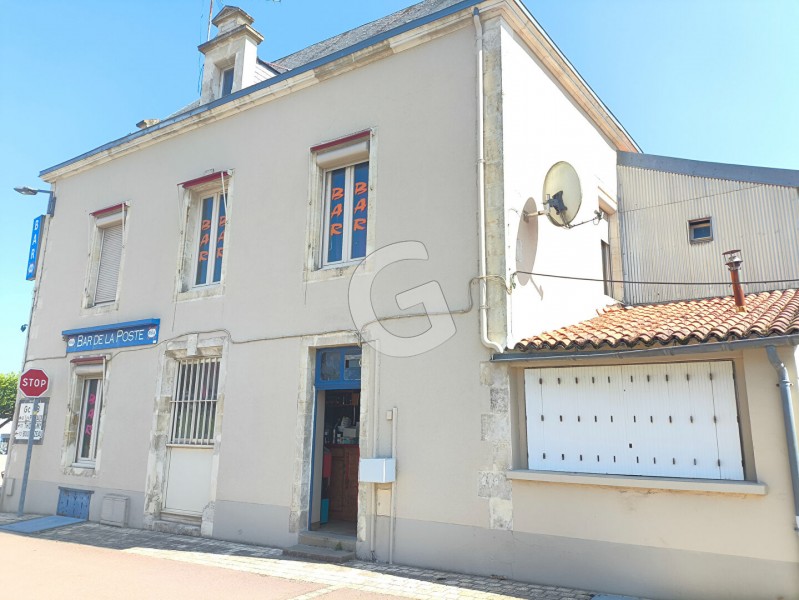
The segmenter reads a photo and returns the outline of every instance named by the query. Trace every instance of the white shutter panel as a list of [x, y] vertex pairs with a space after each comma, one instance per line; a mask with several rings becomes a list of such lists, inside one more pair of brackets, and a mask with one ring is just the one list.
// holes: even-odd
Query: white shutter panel
[[123, 231], [123, 225], [121, 223], [101, 229], [102, 239], [94, 300], [95, 304], [116, 301], [119, 272], [122, 253]]
[[740, 480], [744, 478], [741, 462], [741, 446], [732, 363], [728, 361], [531, 369], [525, 373], [529, 468], [549, 471]]

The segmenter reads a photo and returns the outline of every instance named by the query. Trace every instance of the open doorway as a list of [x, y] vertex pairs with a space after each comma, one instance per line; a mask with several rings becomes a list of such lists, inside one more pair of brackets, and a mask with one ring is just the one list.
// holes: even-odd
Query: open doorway
[[360, 371], [361, 351], [358, 347], [319, 349], [317, 360], [316, 387], [317, 395], [315, 421], [313, 483], [312, 487], [309, 529], [323, 533], [355, 536], [358, 511], [358, 481], [361, 393]]

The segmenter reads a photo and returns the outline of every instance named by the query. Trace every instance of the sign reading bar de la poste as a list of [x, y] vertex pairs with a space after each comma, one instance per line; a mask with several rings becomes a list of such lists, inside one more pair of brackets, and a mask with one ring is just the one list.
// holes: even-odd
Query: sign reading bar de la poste
[[147, 320], [120, 323], [96, 327], [63, 331], [62, 334], [66, 340], [68, 353], [91, 351], [143, 345], [155, 345], [158, 341], [160, 319], [151, 319]]

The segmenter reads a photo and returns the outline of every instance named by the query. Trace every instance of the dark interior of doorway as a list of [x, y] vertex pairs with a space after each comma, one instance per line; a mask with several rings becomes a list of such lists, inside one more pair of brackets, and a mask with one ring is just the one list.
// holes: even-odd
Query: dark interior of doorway
[[324, 406], [324, 428], [322, 486], [321, 493], [322, 503], [319, 530], [331, 533], [354, 535], [356, 526], [358, 503], [358, 485], [360, 389], [325, 391]]

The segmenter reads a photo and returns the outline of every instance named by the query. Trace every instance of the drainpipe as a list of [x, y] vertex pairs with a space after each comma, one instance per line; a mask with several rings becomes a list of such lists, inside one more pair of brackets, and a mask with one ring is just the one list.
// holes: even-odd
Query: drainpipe
[[481, 342], [488, 348], [500, 354], [505, 349], [499, 344], [490, 340], [488, 336], [488, 318], [487, 285], [486, 231], [485, 222], [486, 218], [485, 199], [485, 167], [484, 144], [484, 96], [483, 73], [483, 32], [479, 14], [479, 9], [475, 7], [473, 13], [473, 17], [476, 34], [477, 58], [477, 110], [478, 178], [479, 234], [479, 254], [480, 270], [479, 274], [480, 304], [479, 309]]
[[[396, 500], [397, 490], [396, 473], [395, 479], [392, 485], [392, 489], [390, 513], [389, 546], [389, 564], [393, 564], [395, 531], [396, 525]], [[391, 455], [396, 461], [397, 449], [397, 424], [398, 410], [396, 406], [391, 409], [392, 419], [392, 444]]]
[[795, 529], [799, 531], [799, 451], [797, 441], [797, 434], [794, 408], [790, 390], [791, 384], [786, 366], [780, 359], [774, 346], [767, 346], [766, 350], [769, 360], [779, 376], [779, 387], [783, 408], [785, 429], [793, 492], [795, 522]]

